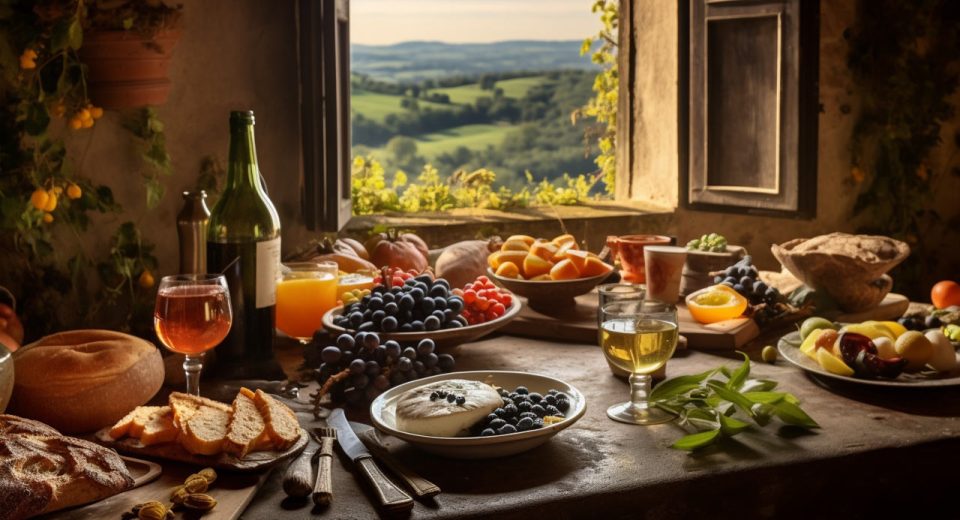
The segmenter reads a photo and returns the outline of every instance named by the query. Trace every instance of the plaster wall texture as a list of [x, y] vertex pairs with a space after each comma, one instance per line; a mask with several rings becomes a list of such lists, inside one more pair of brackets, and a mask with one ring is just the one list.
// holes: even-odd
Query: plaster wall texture
[[[705, 233], [716, 232], [727, 236], [731, 243], [743, 245], [753, 254], [755, 263], [766, 269], [779, 270], [779, 265], [770, 252], [770, 245], [799, 237], [809, 237], [836, 231], [853, 232], [864, 220], [852, 217], [852, 208], [860, 187], [851, 177], [850, 139], [858, 111], [857, 89], [846, 64], [848, 45], [842, 33], [856, 21], [855, 0], [821, 1], [820, 50], [820, 102], [823, 107], [819, 117], [817, 210], [815, 218], [809, 220], [699, 211], [677, 208], [665, 232], [677, 235], [681, 242]], [[663, 51], [676, 43], [677, 4], [652, 0], [640, 0], [635, 11], [635, 23], [638, 28], [638, 50], [635, 62], [638, 131], [633, 146], [637, 177], [631, 195], [632, 199], [674, 206], [678, 205], [675, 153], [677, 129], [677, 77], [673, 73], [677, 68], [676, 55]], [[955, 194], [960, 192], [960, 179], [945, 169], [957, 147], [948, 145], [937, 150], [931, 158], [930, 168], [942, 174], [935, 177], [930, 204], [946, 218], [957, 216], [960, 210]], [[945, 248], [938, 272], [944, 276], [956, 272], [960, 259], [957, 247]], [[951, 142], [960, 122], [960, 118], [955, 117], [943, 127], [943, 139]], [[956, 243], [958, 231], [952, 230], [942, 238], [944, 244]], [[960, 99], [958, 94], [954, 99], [955, 106]], [[650, 37], [641, 35], [648, 30]]]

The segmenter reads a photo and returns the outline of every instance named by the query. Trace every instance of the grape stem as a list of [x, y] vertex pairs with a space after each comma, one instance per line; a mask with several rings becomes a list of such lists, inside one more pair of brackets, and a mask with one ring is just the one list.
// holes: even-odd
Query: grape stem
[[323, 397], [330, 392], [333, 386], [346, 379], [350, 374], [350, 370], [349, 367], [331, 376], [327, 380], [314, 395], [314, 417], [320, 419], [319, 415], [320, 403]]

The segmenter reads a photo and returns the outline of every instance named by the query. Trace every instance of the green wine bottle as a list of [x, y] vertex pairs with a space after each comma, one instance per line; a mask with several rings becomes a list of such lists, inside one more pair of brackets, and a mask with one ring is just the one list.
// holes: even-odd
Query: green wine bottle
[[281, 228], [277, 212], [264, 190], [258, 166], [254, 138], [254, 115], [252, 111], [235, 111], [230, 113], [230, 142], [227, 184], [211, 213], [208, 226], [207, 245], [208, 272], [226, 275], [231, 297], [233, 320], [229, 335], [216, 349], [217, 359], [215, 372], [222, 377], [263, 377], [275, 373], [279, 367], [273, 362], [272, 349], [275, 301], [275, 285], [280, 264]]

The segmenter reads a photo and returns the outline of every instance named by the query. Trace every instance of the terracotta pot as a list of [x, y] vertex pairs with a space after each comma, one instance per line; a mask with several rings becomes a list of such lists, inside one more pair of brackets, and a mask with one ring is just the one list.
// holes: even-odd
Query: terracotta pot
[[171, 85], [167, 72], [174, 48], [180, 36], [179, 30], [165, 30], [148, 39], [137, 33], [128, 31], [91, 31], [84, 34], [84, 40], [80, 52], [81, 61], [87, 66], [87, 78], [89, 94], [93, 104], [107, 108], [124, 108], [163, 104], [167, 99]]
[[667, 236], [657, 235], [626, 235], [622, 236], [607, 236], [606, 245], [611, 249], [614, 259], [619, 259], [623, 272], [625, 280], [635, 283], [645, 283], [644, 246], [649, 245], [670, 245], [674, 240]]

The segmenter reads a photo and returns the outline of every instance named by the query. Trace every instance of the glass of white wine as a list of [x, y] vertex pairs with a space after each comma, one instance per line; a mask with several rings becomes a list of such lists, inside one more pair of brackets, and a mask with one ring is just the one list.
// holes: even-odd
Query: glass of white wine
[[650, 405], [648, 399], [651, 389], [651, 374], [662, 367], [673, 354], [678, 340], [678, 327], [676, 306], [654, 300], [647, 299], [618, 301], [611, 302], [601, 307], [600, 344], [606, 358], [611, 364], [629, 373], [631, 392], [630, 401], [611, 406], [606, 413], [612, 419], [623, 423], [646, 425], [668, 422], [676, 416]]

